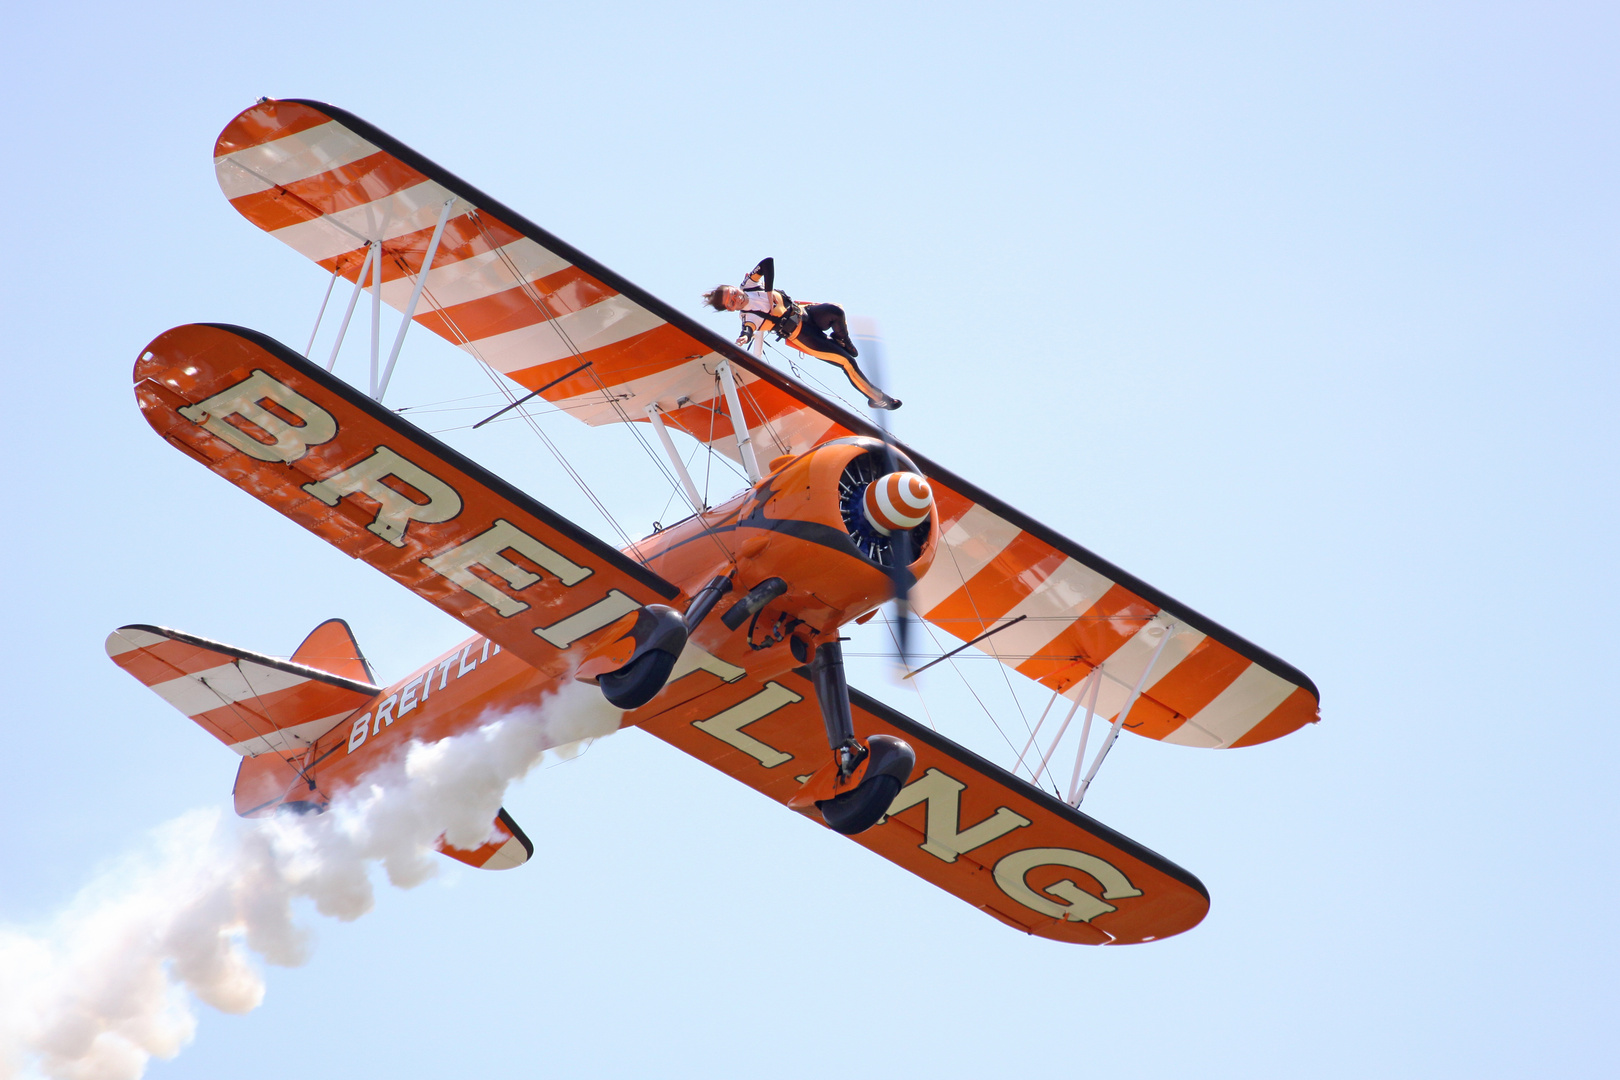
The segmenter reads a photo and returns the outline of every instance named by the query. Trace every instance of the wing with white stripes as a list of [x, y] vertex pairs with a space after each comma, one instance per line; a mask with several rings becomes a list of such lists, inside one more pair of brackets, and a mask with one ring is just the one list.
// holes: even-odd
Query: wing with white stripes
[[543, 397], [592, 425], [647, 420], [649, 406], [657, 406], [666, 421], [737, 460], [736, 442], [716, 371], [722, 359], [730, 359], [745, 416], [762, 458], [801, 451], [849, 433], [813, 394], [361, 119], [329, 105], [299, 100], [265, 100], [240, 114], [220, 133], [215, 150], [216, 177], [229, 201], [248, 220], [349, 282], [375, 274], [367, 260], [375, 244], [381, 253], [382, 298], [396, 310], [407, 310], [436, 231], [440, 235], [414, 315], [415, 321], [531, 390], [549, 386]]
[[285, 755], [304, 752], [323, 734], [332, 729], [380, 692], [379, 687], [300, 664], [263, 655], [156, 626], [134, 625], [119, 628], [107, 637], [106, 650], [115, 663], [236, 752], [247, 758], [269, 752]]
[[933, 487], [943, 527], [938, 555], [911, 595], [915, 613], [965, 643], [985, 635], [976, 647], [1030, 678], [1078, 702], [1095, 704], [1097, 714], [1111, 720], [1129, 705], [1124, 727], [1144, 736], [1192, 746], [1229, 747], [1266, 743], [1317, 719], [1319, 695], [1312, 681], [1291, 665], [915, 453]]

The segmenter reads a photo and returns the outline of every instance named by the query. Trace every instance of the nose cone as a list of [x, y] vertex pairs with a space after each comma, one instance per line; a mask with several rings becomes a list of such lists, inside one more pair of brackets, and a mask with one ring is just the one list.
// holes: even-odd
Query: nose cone
[[931, 488], [925, 479], [914, 473], [900, 471], [881, 476], [868, 485], [862, 501], [865, 518], [876, 531], [885, 536], [915, 527], [928, 518], [933, 499]]

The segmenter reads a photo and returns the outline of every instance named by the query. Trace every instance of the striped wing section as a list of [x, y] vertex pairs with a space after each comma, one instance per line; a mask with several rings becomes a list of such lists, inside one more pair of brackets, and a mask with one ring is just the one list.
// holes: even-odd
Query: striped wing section
[[114, 662], [244, 758], [266, 753], [288, 754], [301, 753], [380, 692], [380, 688], [315, 669], [155, 626], [133, 625], [116, 629], [106, 640], [106, 650]]
[[[859, 738], [886, 733], [904, 738], [918, 754], [912, 776], [878, 826], [850, 839], [1016, 929], [1055, 940], [1096, 945], [1143, 943], [1183, 932], [1200, 922], [1209, 908], [1208, 893], [1194, 875], [865, 695], [852, 691], [853, 722]], [[711, 690], [639, 723], [646, 730], [784, 805], [799, 791], [802, 781], [828, 760], [825, 731], [811, 684], [801, 670], [763, 682], [748, 677], [729, 684], [716, 683]], [[803, 815], [823, 828], [813, 807]]]
[[539, 388], [588, 362], [589, 368], [545, 391], [544, 398], [592, 425], [646, 420], [648, 406], [658, 405], [666, 421], [737, 459], [732, 427], [715, 371], [722, 358], [732, 360], [742, 405], [756, 443], [776, 454], [798, 453], [848, 432], [783, 376], [357, 117], [321, 103], [289, 100], [261, 102], [236, 117], [218, 137], [215, 170], [224, 194], [245, 218], [329, 270], [354, 282], [373, 242], [382, 244], [384, 301], [403, 312], [409, 301], [442, 209], [449, 202], [450, 214], [414, 320], [530, 390]]
[[1184, 745], [1219, 748], [1252, 745], [1281, 737], [1318, 718], [1318, 690], [1303, 673], [1195, 611], [1162, 594], [1098, 556], [933, 465], [926, 465], [943, 525], [940, 551], [911, 596], [917, 614], [964, 642], [996, 629], [976, 647], [1043, 685], [1078, 700], [1093, 669], [1101, 668], [1097, 714], [1112, 719], [1122, 710], [1140, 681], [1144, 690], [1130, 710], [1125, 726], [1141, 735]]

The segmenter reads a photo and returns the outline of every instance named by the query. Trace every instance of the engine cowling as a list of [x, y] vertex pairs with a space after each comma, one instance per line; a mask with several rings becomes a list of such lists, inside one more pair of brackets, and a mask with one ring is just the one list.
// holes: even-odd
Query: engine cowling
[[[786, 667], [796, 663], [788, 648], [774, 649], [790, 637], [801, 643], [790, 651], [803, 654], [808, 644], [835, 636], [840, 626], [870, 612], [892, 597], [900, 560], [914, 580], [925, 574], [934, 559], [939, 525], [931, 489], [913, 462], [873, 438], [849, 437], [824, 444], [804, 454], [775, 460], [767, 477], [731, 502], [655, 534], [633, 550], [655, 571], [694, 590], [717, 576], [732, 576], [734, 588], [692, 637], [707, 650], [760, 671], [765, 648], [780, 652]], [[726, 618], [741, 599], [774, 577], [786, 587], [728, 626]], [[879, 508], [876, 522], [865, 510], [868, 494]]]

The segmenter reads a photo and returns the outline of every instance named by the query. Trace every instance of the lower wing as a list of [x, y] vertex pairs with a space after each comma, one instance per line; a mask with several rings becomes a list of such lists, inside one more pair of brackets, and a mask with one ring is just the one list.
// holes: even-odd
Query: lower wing
[[[1146, 942], [1186, 931], [1202, 920], [1209, 907], [1208, 893], [1195, 877], [1142, 846], [869, 697], [851, 691], [856, 734], [864, 741], [876, 733], [900, 736], [916, 750], [917, 765], [882, 823], [851, 839], [1017, 929], [1056, 940], [1096, 945]], [[762, 683], [752, 678], [717, 687], [640, 723], [643, 728], [785, 805], [828, 756], [821, 716], [809, 679], [797, 671]], [[804, 814], [821, 826], [813, 807]]]

